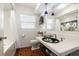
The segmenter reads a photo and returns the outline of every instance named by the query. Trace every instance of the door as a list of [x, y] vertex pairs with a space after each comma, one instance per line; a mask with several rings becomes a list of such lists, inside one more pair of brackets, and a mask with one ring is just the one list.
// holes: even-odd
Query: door
[[4, 28], [3, 23], [4, 25], [3, 20], [3, 4], [0, 4], [0, 56], [4, 55], [3, 54], [4, 49], [3, 51], [4, 44], [3, 43], [3, 39], [6, 39], [6, 37], [4, 37], [4, 30], [3, 26]]
[[1, 3], [0, 6], [0, 56], [3, 55], [3, 42], [2, 37], [4, 36], [3, 33], [3, 9]]

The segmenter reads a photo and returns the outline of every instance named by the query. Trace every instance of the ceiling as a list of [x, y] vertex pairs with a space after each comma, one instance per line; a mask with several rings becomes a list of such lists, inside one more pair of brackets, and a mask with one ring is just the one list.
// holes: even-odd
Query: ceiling
[[49, 13], [53, 11], [53, 8], [57, 5], [59, 4], [57, 3], [48, 3], [46, 7], [45, 3], [41, 3], [40, 6], [39, 5], [37, 9], [35, 9], [35, 13], [39, 13], [44, 14], [44, 12], [46, 9]]
[[[46, 8], [45, 3], [17, 3], [14, 5], [21, 6], [35, 10], [34, 12], [37, 13], [42, 13]], [[56, 5], [55, 3], [49, 3], [47, 7], [49, 8], [47, 9], [50, 9]]]
[[35, 3], [16, 3], [15, 5], [21, 6], [32, 9], [35, 9], [37, 4]]
[[49, 15], [58, 11], [59, 11], [59, 9], [55, 9], [61, 4], [59, 3], [48, 3], [47, 6], [43, 3], [41, 3], [38, 9], [34, 11], [37, 13], [41, 13], [41, 15], [44, 15], [45, 11], [47, 11]]
[[[45, 4], [46, 3], [17, 3], [14, 5], [22, 6], [26, 8], [29, 8], [33, 10], [35, 12], [33, 13], [39, 14], [43, 14], [45, 12], [46, 8], [47, 10], [49, 13], [49, 14], [53, 12], [55, 13], [56, 12], [61, 12], [59, 11], [64, 9], [62, 8], [58, 9], [57, 7], [63, 3], [48, 3], [47, 6], [47, 8]], [[65, 4], [65, 5], [66, 5], [67, 4]], [[64, 4], [63, 4], [63, 5], [64, 5]]]

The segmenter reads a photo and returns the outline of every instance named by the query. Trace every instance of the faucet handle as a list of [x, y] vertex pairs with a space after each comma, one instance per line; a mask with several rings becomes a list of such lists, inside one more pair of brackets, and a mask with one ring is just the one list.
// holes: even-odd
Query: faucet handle
[[53, 34], [56, 39], [57, 37], [57, 35], [55, 34]]
[[61, 36], [61, 41], [63, 41], [63, 39], [66, 39], [62, 37]]

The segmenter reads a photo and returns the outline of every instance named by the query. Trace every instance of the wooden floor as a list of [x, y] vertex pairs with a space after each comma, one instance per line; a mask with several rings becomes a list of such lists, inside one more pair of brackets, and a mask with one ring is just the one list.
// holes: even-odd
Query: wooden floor
[[31, 50], [31, 47], [27, 47], [29, 48], [21, 48], [16, 50], [15, 56], [45, 56], [45, 55], [40, 49], [36, 50]]

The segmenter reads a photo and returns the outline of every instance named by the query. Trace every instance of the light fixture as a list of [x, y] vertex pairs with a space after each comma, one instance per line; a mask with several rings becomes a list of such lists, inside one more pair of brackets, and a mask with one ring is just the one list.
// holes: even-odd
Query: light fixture
[[60, 4], [58, 7], [58, 9], [64, 8], [67, 4]]
[[46, 12], [45, 10], [45, 14], [48, 14], [47, 10]]
[[[44, 12], [45, 17], [48, 13], [47, 9], [48, 11], [47, 7], [48, 3], [45, 3], [45, 8], [46, 8]], [[55, 13], [51, 13], [52, 17], [54, 14]]]
[[48, 14], [47, 7], [48, 3], [45, 3], [46, 10], [45, 10], [44, 14], [47, 15]]
[[55, 13], [50, 14], [53, 16], [54, 14]]
[[48, 3], [45, 3], [46, 6]]

